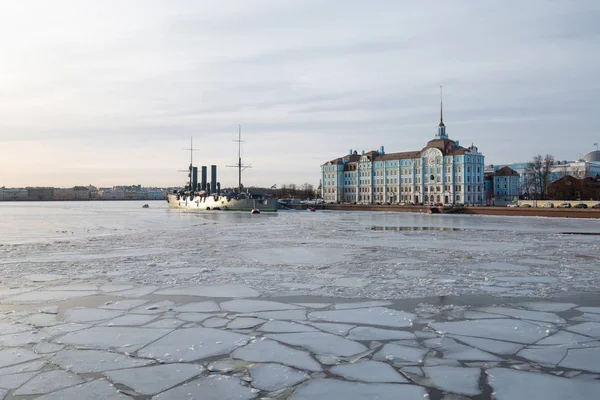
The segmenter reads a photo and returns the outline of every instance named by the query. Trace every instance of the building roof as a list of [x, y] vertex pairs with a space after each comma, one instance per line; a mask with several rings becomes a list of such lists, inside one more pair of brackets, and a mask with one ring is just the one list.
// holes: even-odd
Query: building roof
[[429, 148], [436, 148], [440, 150], [444, 156], [453, 155], [463, 155], [470, 151], [469, 149], [459, 146], [457, 146], [455, 141], [448, 139], [434, 139], [429, 141], [425, 147], [419, 151], [413, 151], [381, 154], [379, 151], [375, 150], [370, 151], [363, 154], [351, 154], [331, 160], [322, 165], [339, 165], [349, 163], [358, 162], [362, 156], [366, 156], [371, 162], [419, 158], [422, 152]]
[[517, 172], [509, 167], [507, 166], [503, 166], [505, 167], [501, 168], [494, 173], [494, 176], [519, 176], [518, 172]]
[[440, 150], [444, 156], [451, 155], [462, 155], [468, 152], [468, 149], [464, 148], [460, 146], [457, 146], [455, 141], [448, 139], [434, 139], [429, 141], [425, 147], [420, 151], [423, 151], [428, 148], [436, 148]]
[[600, 151], [596, 150], [589, 153], [584, 156], [584, 160], [588, 162], [600, 162]]

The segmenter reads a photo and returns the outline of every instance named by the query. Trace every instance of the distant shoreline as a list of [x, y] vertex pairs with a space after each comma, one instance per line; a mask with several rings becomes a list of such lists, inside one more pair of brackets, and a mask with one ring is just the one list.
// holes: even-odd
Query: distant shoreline
[[22, 200], [12, 200], [14, 199], [6, 200], [0, 200], [0, 203], [15, 203], [38, 202], [104, 202], [127, 201], [138, 201], [142, 202], [149, 201], [167, 201], [166, 197], [165, 199], [77, 199], [69, 200], [59, 199], [55, 200], [51, 199], [37, 200], [26, 199]]
[[579, 218], [600, 219], [600, 209], [546, 208], [518, 208], [483, 206], [467, 206], [453, 209], [449, 208], [429, 206], [374, 205], [368, 204], [321, 204], [319, 205], [293, 205], [287, 207], [299, 210], [306, 210], [309, 206], [317, 210], [358, 211], [372, 211], [405, 212], [435, 214], [485, 215], [508, 216], [554, 217], [563, 218]]

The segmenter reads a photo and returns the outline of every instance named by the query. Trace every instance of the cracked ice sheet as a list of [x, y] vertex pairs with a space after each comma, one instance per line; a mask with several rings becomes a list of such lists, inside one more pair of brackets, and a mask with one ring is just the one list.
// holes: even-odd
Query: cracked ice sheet
[[274, 391], [288, 387], [292, 387], [299, 383], [309, 379], [309, 376], [303, 372], [294, 369], [284, 365], [278, 364], [269, 363], [265, 364], [256, 364], [251, 366], [249, 370], [252, 380], [252, 386], [258, 389], [268, 391]]
[[202, 366], [190, 364], [165, 364], [153, 366], [129, 369], [107, 372], [105, 374], [112, 382], [122, 384], [135, 390], [135, 392], [146, 395], [151, 395], [156, 394], [173, 387], [202, 373], [204, 369]]
[[494, 390], [496, 399], [501, 400], [528, 400], [535, 399], [554, 400], [577, 399], [592, 399], [597, 398], [598, 391], [600, 390], [600, 383], [591, 381], [569, 379], [541, 373], [533, 372], [527, 372], [501, 368], [493, 368], [487, 371], [488, 376], [488, 381]]
[[0, 368], [33, 360], [42, 357], [28, 350], [24, 349], [4, 349], [0, 351]]
[[246, 297], [256, 297], [261, 296], [259, 292], [245, 285], [237, 284], [225, 284], [223, 285], [200, 285], [181, 288], [165, 289], [156, 292], [156, 294], [163, 295], [187, 295], [191, 296], [214, 297], [239, 298]]
[[350, 331], [347, 337], [348, 339], [357, 340], [394, 340], [415, 339], [415, 335], [411, 332], [396, 330], [392, 330], [382, 329], [370, 327], [357, 327]]
[[485, 320], [473, 320], [452, 322], [430, 323], [429, 325], [438, 332], [467, 336], [477, 337], [508, 341], [527, 344], [532, 344], [545, 337], [549, 334], [546, 327], [542, 327], [525, 321], [508, 319], [487, 319]]
[[153, 363], [153, 360], [149, 360], [136, 358], [117, 353], [94, 350], [64, 350], [58, 352], [50, 361], [64, 369], [72, 371], [76, 373], [94, 373], [108, 371], [115, 369], [121, 369], [146, 366]]
[[427, 349], [413, 347], [394, 344], [385, 344], [381, 350], [373, 356], [373, 360], [389, 361], [412, 362], [416, 364], [421, 362], [429, 350]]
[[357, 400], [370, 399], [387, 400], [410, 399], [421, 399], [425, 398], [426, 393], [424, 389], [418, 386], [402, 384], [374, 383], [370, 384], [329, 379], [313, 379], [299, 387], [288, 400], [313, 400], [317, 399], [338, 400]]
[[114, 310], [109, 310], [90, 308], [75, 308], [66, 311], [64, 315], [65, 322], [76, 323], [82, 323], [99, 321], [106, 320], [118, 317], [123, 315], [123, 312]]
[[600, 338], [600, 323], [596, 322], [586, 322], [577, 325], [566, 328], [566, 330], [584, 335], [590, 336], [596, 338]]
[[40, 303], [51, 301], [58, 301], [80, 297], [91, 296], [96, 294], [99, 292], [91, 291], [46, 291], [42, 290], [40, 291], [28, 292], [13, 296], [3, 300], [3, 303], [8, 304]]
[[90, 382], [54, 392], [37, 398], [36, 400], [63, 400], [67, 399], [88, 400], [130, 400], [131, 398], [118, 392], [116, 388], [105, 379], [95, 380]]
[[595, 347], [593, 348], [589, 348], [569, 349], [565, 358], [560, 362], [559, 366], [561, 367], [600, 373], [600, 347]]
[[426, 376], [430, 378], [433, 383], [434, 387], [442, 391], [451, 392], [466, 395], [476, 395], [481, 393], [479, 386], [479, 378], [481, 373], [481, 369], [445, 366], [435, 366], [433, 367], [423, 367], [423, 370]]
[[27, 395], [42, 394], [51, 392], [73, 386], [85, 382], [78, 376], [71, 373], [59, 370], [55, 370], [53, 371], [44, 372], [39, 374], [15, 391], [13, 395]]
[[566, 323], [566, 321], [560, 317], [554, 314], [545, 312], [531, 311], [510, 308], [504, 307], [486, 307], [478, 309], [480, 311], [489, 313], [494, 314], [498, 314], [512, 317], [522, 319], [545, 322], [556, 323]]
[[322, 321], [346, 323], [352, 323], [395, 327], [408, 327], [412, 326], [412, 321], [415, 317], [414, 314], [381, 307], [368, 308], [328, 311], [317, 311], [309, 313], [309, 319], [316, 321]]
[[363, 361], [353, 364], [337, 365], [330, 369], [330, 372], [343, 377], [348, 380], [375, 383], [408, 383], [409, 381], [401, 375], [393, 368], [389, 365], [381, 362], [373, 361]]
[[263, 300], [252, 300], [249, 299], [245, 300], [233, 300], [221, 303], [220, 305], [223, 310], [227, 311], [247, 313], [266, 311], [293, 310], [302, 309], [302, 307], [297, 305]]
[[470, 346], [492, 353], [497, 354], [515, 354], [526, 346], [522, 344], [509, 342], [490, 339], [479, 338], [466, 336], [452, 335], [447, 335], [447, 337], [450, 337], [465, 343]]
[[238, 348], [231, 354], [232, 358], [257, 362], [272, 362], [284, 364], [289, 366], [311, 371], [322, 371], [321, 366], [305, 351], [291, 348], [283, 345], [275, 341], [265, 339], [263, 340], [257, 340], [245, 346]]
[[152, 400], [187, 400], [191, 399], [214, 400], [249, 400], [254, 398], [259, 394], [253, 392], [250, 388], [242, 385], [240, 380], [233, 377], [221, 375], [212, 375], [210, 376], [201, 378], [190, 382], [152, 397]]
[[53, 340], [59, 344], [64, 344], [99, 349], [118, 349], [125, 346], [128, 352], [132, 352], [158, 339], [172, 331], [167, 329], [159, 329], [124, 327], [93, 327], [91, 328], [66, 334]]
[[244, 252], [247, 257], [254, 259], [262, 264], [273, 265], [282, 264], [305, 265], [315, 265], [332, 264], [348, 260], [352, 255], [349, 251], [345, 249], [312, 247], [308, 248], [304, 247], [281, 247], [279, 248], [273, 248], [253, 250]]
[[366, 351], [366, 347], [360, 343], [345, 339], [338, 336], [322, 332], [307, 332], [304, 333], [265, 334], [265, 337], [295, 346], [299, 346], [321, 355], [350, 356]]
[[314, 332], [318, 330], [306, 325], [291, 322], [283, 321], [269, 321], [263, 325], [257, 330], [262, 332], [279, 333], [307, 332]]
[[198, 328], [179, 329], [167, 335], [138, 351], [138, 355], [142, 357], [154, 358], [165, 362], [193, 361], [229, 353], [236, 348], [246, 344], [247, 336], [231, 332], [210, 328], [196, 327]]

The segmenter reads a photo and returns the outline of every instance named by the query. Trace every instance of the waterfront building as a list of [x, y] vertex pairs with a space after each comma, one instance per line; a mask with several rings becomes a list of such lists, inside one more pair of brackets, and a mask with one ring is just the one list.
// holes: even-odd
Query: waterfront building
[[348, 154], [325, 163], [321, 166], [322, 197], [325, 202], [337, 202], [367, 204], [382, 203], [399, 204], [435, 204], [439, 203], [448, 204], [485, 204], [484, 179], [484, 157], [475, 146], [461, 147], [458, 141], [449, 139], [440, 109], [440, 121], [436, 135], [421, 150], [386, 154], [383, 146], [378, 150], [359, 153], [355, 150], [350, 150]]
[[72, 201], [76, 199], [75, 189], [71, 188], [55, 188], [54, 190], [53, 199], [57, 201]]
[[125, 194], [124, 190], [120, 189], [105, 188], [101, 188], [98, 192], [99, 194], [99, 198], [102, 200], [124, 200], [125, 198]]
[[0, 190], [0, 196], [3, 201], [24, 201], [28, 200], [28, 193], [27, 189], [15, 188], [4, 188]]
[[54, 200], [54, 188], [50, 187], [27, 187], [28, 196], [28, 200], [33, 201], [50, 201]]
[[[553, 182], [565, 176], [571, 176], [577, 178], [595, 177], [600, 174], [600, 151], [596, 150], [589, 153], [573, 161], [560, 160], [555, 162], [548, 177], [548, 182]], [[530, 163], [518, 163], [494, 165], [490, 166], [495, 172], [505, 167], [509, 167], [518, 173], [520, 178], [520, 184], [519, 195], [525, 195], [529, 194], [534, 186], [533, 181], [533, 174], [528, 171]]]
[[595, 200], [600, 201], [600, 174], [593, 177], [577, 178], [567, 175], [549, 184], [547, 191], [548, 198], [558, 200]]
[[520, 176], [516, 171], [506, 166], [495, 171], [493, 177], [493, 194], [496, 199], [512, 200], [520, 195]]

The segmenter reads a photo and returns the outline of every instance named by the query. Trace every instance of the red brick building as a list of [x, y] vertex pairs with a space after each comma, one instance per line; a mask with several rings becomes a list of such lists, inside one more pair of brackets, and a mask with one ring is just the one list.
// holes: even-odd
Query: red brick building
[[547, 195], [549, 199], [562, 200], [600, 200], [600, 175], [579, 179], [568, 175], [549, 184], [547, 190]]

